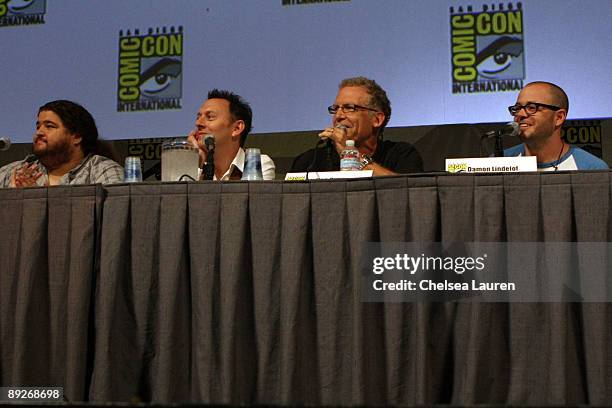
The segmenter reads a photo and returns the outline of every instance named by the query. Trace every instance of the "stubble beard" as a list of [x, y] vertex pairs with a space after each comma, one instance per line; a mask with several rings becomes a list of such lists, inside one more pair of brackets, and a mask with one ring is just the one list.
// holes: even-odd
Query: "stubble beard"
[[534, 130], [529, 137], [525, 137], [522, 131], [519, 137], [530, 149], [536, 151], [542, 149], [547, 144], [549, 140], [553, 135], [553, 129], [539, 128], [541, 129], [532, 129]]

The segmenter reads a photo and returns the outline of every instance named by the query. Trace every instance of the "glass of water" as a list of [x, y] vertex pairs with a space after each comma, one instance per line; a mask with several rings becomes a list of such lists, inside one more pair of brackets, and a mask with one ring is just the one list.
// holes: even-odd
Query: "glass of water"
[[124, 182], [127, 183], [142, 182], [142, 173], [141, 162], [140, 157], [136, 156], [129, 156], [125, 158], [124, 175]]
[[242, 180], [263, 180], [261, 158], [260, 148], [246, 148], [245, 160], [244, 171], [243, 170]]

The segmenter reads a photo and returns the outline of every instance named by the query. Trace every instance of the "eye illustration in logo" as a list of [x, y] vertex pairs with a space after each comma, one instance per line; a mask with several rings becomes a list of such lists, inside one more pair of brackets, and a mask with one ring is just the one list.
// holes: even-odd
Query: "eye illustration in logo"
[[144, 70], [140, 76], [140, 92], [143, 97], [154, 99], [180, 97], [181, 91], [181, 81], [182, 61], [167, 57], [161, 58], [146, 58], [142, 60]]
[[[478, 51], [476, 58], [476, 67], [480, 78], [487, 79], [503, 79], [519, 77], [523, 70], [523, 40], [519, 37], [501, 36], [503, 37], [493, 37], [495, 40], [487, 44]], [[490, 37], [481, 37], [478, 41], [487, 42], [482, 40]]]
[[36, 0], [9, 0], [8, 5], [9, 9], [14, 12], [18, 12], [32, 5], [35, 1]]
[[32, 14], [43, 13], [45, 10], [45, 0], [9, 0], [8, 4], [7, 4], [9, 12], [14, 15], [23, 14]]

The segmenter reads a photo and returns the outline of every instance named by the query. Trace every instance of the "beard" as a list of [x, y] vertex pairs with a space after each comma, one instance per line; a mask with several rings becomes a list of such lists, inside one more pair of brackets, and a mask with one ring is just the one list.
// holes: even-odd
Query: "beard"
[[549, 141], [549, 139], [553, 136], [554, 128], [553, 126], [546, 126], [545, 124], [541, 124], [541, 125], [534, 129], [530, 129], [529, 136], [525, 136], [522, 131], [519, 135], [519, 139], [527, 145], [532, 149], [538, 150], [546, 146]]
[[66, 139], [62, 139], [53, 144], [49, 144], [47, 143], [42, 146], [40, 146], [35, 143], [33, 146], [33, 152], [43, 164], [46, 167], [52, 169], [70, 161], [71, 156], [70, 152], [71, 148], [70, 140]]

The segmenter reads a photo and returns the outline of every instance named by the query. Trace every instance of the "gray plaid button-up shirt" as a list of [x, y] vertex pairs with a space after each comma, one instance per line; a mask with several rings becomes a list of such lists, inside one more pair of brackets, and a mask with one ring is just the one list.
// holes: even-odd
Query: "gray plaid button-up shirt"
[[[106, 184], [119, 183], [123, 182], [123, 168], [114, 161], [103, 156], [90, 154], [85, 157], [81, 163], [64, 175], [60, 180], [59, 185], [82, 184]], [[48, 184], [48, 177], [47, 170], [43, 164], [32, 155], [28, 155], [24, 160], [14, 162], [0, 168], [0, 187], [10, 187], [11, 178], [13, 174], [14, 169], [24, 164], [28, 159], [37, 164], [40, 170], [43, 174], [37, 181], [37, 186], [44, 186]]]

